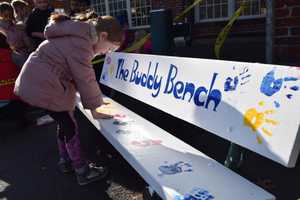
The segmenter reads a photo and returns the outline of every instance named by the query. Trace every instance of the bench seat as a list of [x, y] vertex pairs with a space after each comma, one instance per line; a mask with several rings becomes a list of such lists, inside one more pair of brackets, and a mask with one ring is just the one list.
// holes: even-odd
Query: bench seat
[[81, 102], [79, 93], [76, 100], [78, 108], [85, 116], [99, 131], [118, 151], [128, 162], [143, 178], [159, 195], [163, 199], [182, 200], [186, 197], [197, 197], [202, 200], [275, 200], [274, 196], [229, 169], [157, 126], [126, 108], [108, 97], [104, 97], [104, 101], [112, 103], [105, 109], [116, 116], [112, 119], [108, 119], [94, 120], [89, 110], [84, 109]]

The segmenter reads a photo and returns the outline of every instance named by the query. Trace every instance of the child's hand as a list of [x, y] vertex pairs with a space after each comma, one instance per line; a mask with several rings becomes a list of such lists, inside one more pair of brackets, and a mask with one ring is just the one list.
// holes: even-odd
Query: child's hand
[[112, 118], [113, 116], [113, 104], [112, 106], [111, 102], [104, 102], [102, 105], [95, 109], [96, 110], [91, 111], [94, 118], [97, 119], [103, 119]]
[[[107, 112], [103, 111], [104, 110], [100, 107], [96, 108], [98, 109], [92, 110], [91, 109], [91, 113], [94, 119], [108, 119], [113, 117], [113, 115], [112, 115]], [[97, 108], [101, 108], [101, 110], [99, 109]]]
[[103, 104], [104, 105], [110, 105], [111, 103], [112, 102], [108, 102], [104, 101]]

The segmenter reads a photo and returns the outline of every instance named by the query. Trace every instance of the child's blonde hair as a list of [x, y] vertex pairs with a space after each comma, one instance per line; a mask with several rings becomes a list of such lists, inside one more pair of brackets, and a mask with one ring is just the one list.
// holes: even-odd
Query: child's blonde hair
[[[103, 32], [107, 32], [107, 38], [110, 42], [121, 43], [122, 43], [123, 39], [123, 30], [120, 24], [117, 19], [111, 16], [99, 16], [99, 17], [93, 12], [86, 12], [88, 13], [83, 13], [78, 15], [74, 18], [72, 18], [73, 20], [86, 21], [92, 22], [95, 26], [97, 33]], [[50, 19], [54, 22], [59, 22], [71, 19], [68, 16], [60, 14], [53, 14]]]

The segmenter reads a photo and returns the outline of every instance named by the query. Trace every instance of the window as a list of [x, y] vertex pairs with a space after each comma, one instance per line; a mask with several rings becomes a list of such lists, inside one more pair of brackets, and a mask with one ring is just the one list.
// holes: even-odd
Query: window
[[99, 15], [106, 15], [106, 5], [105, 0], [91, 0], [91, 4], [92, 8], [94, 8], [96, 13]]
[[118, 16], [126, 14], [127, 7], [126, 2], [126, 0], [108, 0], [108, 5], [109, 13], [110, 15], [118, 17]]
[[[246, 7], [241, 15], [242, 16], [257, 16], [263, 14], [264, 9], [262, 9], [262, 4], [261, 6], [260, 0], [247, 0], [248, 6]], [[235, 1], [235, 9], [237, 9], [242, 5], [240, 4], [244, 1], [242, 0], [239, 0]]]
[[199, 6], [199, 19], [201, 20], [205, 19], [209, 19], [226, 18], [228, 15], [228, 1], [226, 0], [204, 0]]
[[137, 26], [135, 27], [147, 25], [149, 24], [149, 12], [151, 8], [151, 4], [150, 0], [131, 0], [130, 2], [131, 12], [132, 26]]
[[[233, 14], [240, 6], [243, 1], [244, 0], [203, 0], [195, 10], [195, 13], [196, 21], [200, 22], [203, 21], [209, 21], [226, 20], [233, 15]], [[248, 18], [259, 17], [264, 16], [265, 9], [263, 7], [261, 0], [247, 0], [245, 1], [249, 3], [248, 5], [245, 9], [242, 14], [241, 13], [242, 18]]]
[[91, 4], [92, 8], [94, 8], [97, 14], [102, 15], [111, 15], [116, 17], [124, 22], [125, 18], [129, 20], [128, 21], [129, 28], [137, 28], [144, 27], [149, 25], [149, 13], [151, 9], [151, 0], [91, 0]]

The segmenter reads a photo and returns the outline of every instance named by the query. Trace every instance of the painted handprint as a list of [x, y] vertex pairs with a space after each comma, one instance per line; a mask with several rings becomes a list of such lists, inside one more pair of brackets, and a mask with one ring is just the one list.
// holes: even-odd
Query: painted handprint
[[[278, 125], [278, 122], [272, 119], [267, 118], [267, 115], [274, 114], [275, 112], [276, 111], [272, 109], [263, 111], [264, 112], [260, 112], [255, 108], [250, 108], [245, 112], [244, 117], [244, 124], [252, 129], [252, 130], [256, 135], [257, 142], [260, 144], [262, 144], [262, 139], [260, 135], [258, 135], [258, 132], [261, 132], [266, 135], [271, 137], [273, 134], [271, 131], [264, 127], [262, 126], [265, 124], [269, 124], [274, 126]], [[259, 101], [259, 106], [264, 106], [264, 102], [262, 100], [260, 103]]]
[[[262, 93], [267, 96], [273, 96], [273, 95], [281, 90], [283, 85], [284, 90], [285, 89], [289, 89], [288, 93], [286, 94], [286, 98], [291, 99], [293, 95], [289, 92], [293, 91], [297, 91], [299, 90], [299, 86], [295, 85], [289, 86], [285, 85], [285, 83], [298, 81], [298, 78], [296, 77], [286, 77], [275, 79], [275, 70], [272, 70], [265, 75], [262, 81], [260, 88], [261, 93]], [[277, 108], [280, 107], [280, 103], [278, 101], [274, 101], [274, 103]]]
[[183, 196], [178, 196], [180, 195], [175, 196], [174, 200], [213, 200], [215, 199], [214, 196], [213, 196], [206, 190], [196, 187], [190, 192], [191, 193], [186, 194]]
[[117, 132], [115, 133], [120, 134], [131, 134], [131, 131], [128, 129], [119, 129], [115, 131]]
[[159, 166], [159, 171], [160, 169], [161, 174], [159, 174], [159, 176], [166, 175], [172, 175], [184, 172], [189, 172], [193, 171], [192, 169], [192, 165], [188, 163], [182, 162], [184, 161], [180, 161], [174, 164], [166, 165]]
[[[237, 73], [239, 74], [234, 77], [228, 77], [225, 82], [224, 85], [224, 91], [226, 92], [230, 91], [234, 91], [236, 90], [238, 85], [242, 85], [241, 86], [246, 84], [250, 81], [249, 79], [251, 76], [251, 74], [249, 74], [249, 69], [246, 67], [244, 67], [242, 71]], [[234, 70], [236, 70], [234, 66], [233, 69]]]
[[125, 126], [135, 121], [128, 117], [118, 117], [114, 116], [114, 119], [113, 124], [116, 125], [121, 126]]
[[113, 75], [114, 69], [114, 65], [111, 64], [112, 59], [110, 58], [112, 57], [107, 57], [105, 61], [107, 65], [109, 65], [108, 67], [103, 69], [102, 78], [103, 80], [107, 81], [109, 76], [112, 77]]
[[135, 140], [130, 143], [135, 146], [142, 147], [146, 147], [155, 145], [159, 145], [163, 142], [160, 140], [154, 140], [151, 139], [147, 140], [137, 141]]

